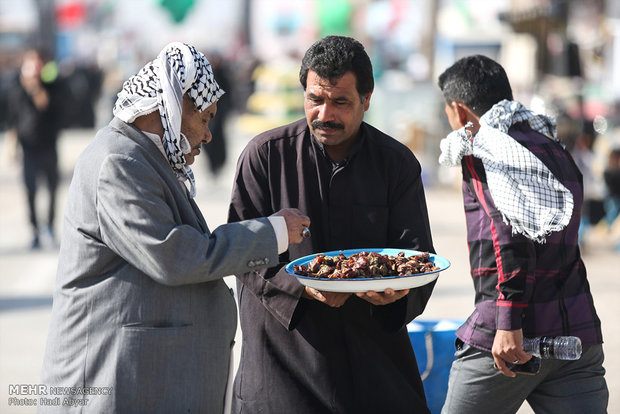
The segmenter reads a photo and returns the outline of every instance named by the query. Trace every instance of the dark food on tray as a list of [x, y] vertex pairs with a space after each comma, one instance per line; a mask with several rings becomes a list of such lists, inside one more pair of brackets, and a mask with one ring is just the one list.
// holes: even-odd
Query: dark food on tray
[[347, 257], [341, 253], [336, 256], [317, 255], [306, 265], [294, 265], [294, 272], [298, 275], [332, 279], [374, 278], [390, 276], [400, 276], [424, 273], [438, 269], [430, 259], [428, 253], [405, 257], [405, 253], [401, 252], [396, 256], [389, 256], [374, 252], [359, 252]]

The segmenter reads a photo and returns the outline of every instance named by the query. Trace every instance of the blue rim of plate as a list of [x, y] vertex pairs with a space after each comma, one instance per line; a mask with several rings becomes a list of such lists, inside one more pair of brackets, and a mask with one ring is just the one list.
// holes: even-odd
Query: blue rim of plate
[[433, 253], [429, 253], [429, 257], [434, 264], [438, 269], [428, 272], [409, 275], [393, 276], [389, 276], [373, 278], [334, 279], [320, 278], [296, 274], [294, 271], [294, 265], [306, 265], [319, 254], [332, 257], [339, 255], [341, 253], [348, 257], [353, 254], [363, 252], [374, 252], [385, 255], [391, 256], [395, 256], [404, 251], [406, 257], [427, 253], [420, 251], [407, 249], [389, 248], [363, 248], [361, 249], [356, 249], [336, 250], [327, 252], [311, 254], [297, 259], [286, 265], [285, 270], [288, 273], [298, 278], [334, 282], [339, 282], [346, 281], [350, 282], [361, 281], [386, 280], [427, 275], [443, 271], [450, 267], [450, 261], [443, 257]]

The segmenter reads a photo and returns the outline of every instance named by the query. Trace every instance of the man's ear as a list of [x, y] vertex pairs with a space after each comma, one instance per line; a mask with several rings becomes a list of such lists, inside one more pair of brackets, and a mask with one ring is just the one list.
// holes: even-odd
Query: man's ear
[[469, 120], [468, 117], [469, 112], [467, 108], [461, 103], [452, 101], [451, 105], [456, 115], [458, 121], [461, 127], [466, 125]]
[[362, 102], [364, 107], [364, 111], [367, 111], [369, 108], [370, 104], [370, 100], [372, 93], [372, 91], [362, 97]]

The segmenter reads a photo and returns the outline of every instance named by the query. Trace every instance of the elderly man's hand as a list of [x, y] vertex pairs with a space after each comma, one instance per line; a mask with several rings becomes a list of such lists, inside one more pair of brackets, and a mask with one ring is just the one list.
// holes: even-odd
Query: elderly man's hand
[[285, 219], [288, 232], [289, 244], [296, 243], [300, 243], [304, 238], [303, 234], [304, 228], [307, 228], [310, 224], [310, 219], [300, 211], [298, 209], [290, 208], [285, 208], [273, 214], [273, 216], [281, 216]]

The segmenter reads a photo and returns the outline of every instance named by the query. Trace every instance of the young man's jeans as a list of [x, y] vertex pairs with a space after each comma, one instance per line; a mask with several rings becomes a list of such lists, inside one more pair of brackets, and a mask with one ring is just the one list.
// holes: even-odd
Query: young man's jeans
[[577, 361], [542, 360], [539, 373], [535, 375], [518, 374], [515, 378], [507, 377], [494, 368], [494, 361], [491, 353], [471, 347], [457, 339], [457, 349], [450, 373], [448, 392], [442, 414], [493, 413], [516, 413], [526, 399], [535, 412], [564, 414], [571, 413], [587, 413], [591, 414], [606, 413], [609, 395], [604, 375], [606, 370], [602, 366], [604, 358], [602, 345], [584, 347], [582, 357]]

